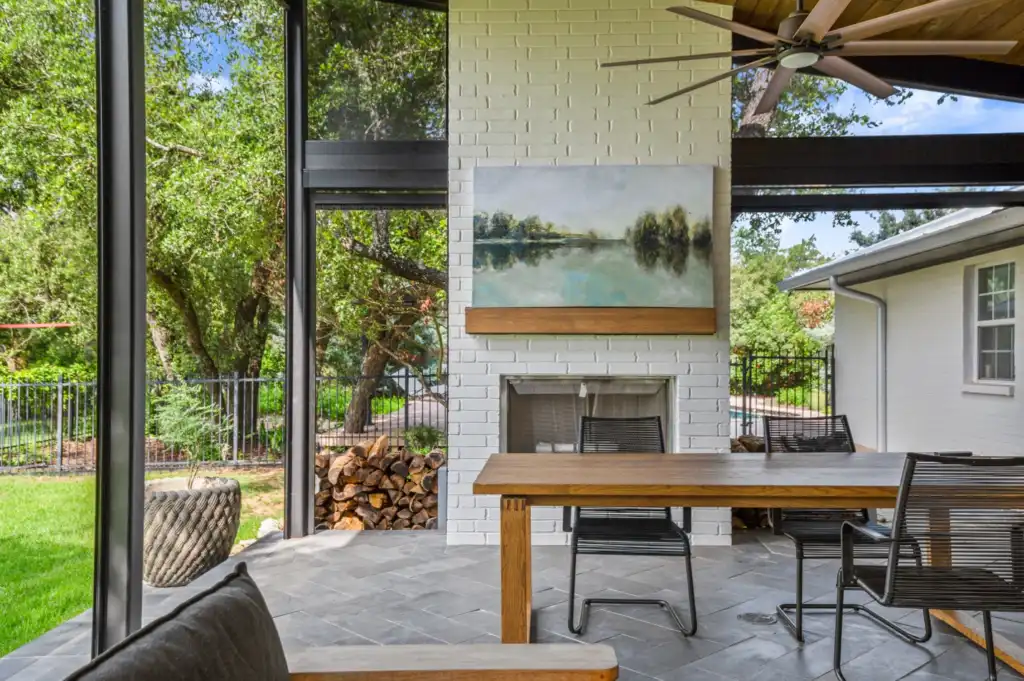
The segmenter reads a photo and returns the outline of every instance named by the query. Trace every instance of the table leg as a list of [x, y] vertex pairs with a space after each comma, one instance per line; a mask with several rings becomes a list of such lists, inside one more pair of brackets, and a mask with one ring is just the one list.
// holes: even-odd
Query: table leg
[[531, 526], [531, 510], [525, 498], [502, 496], [501, 501], [501, 511], [500, 530], [502, 643], [528, 643], [531, 626], [532, 603]]

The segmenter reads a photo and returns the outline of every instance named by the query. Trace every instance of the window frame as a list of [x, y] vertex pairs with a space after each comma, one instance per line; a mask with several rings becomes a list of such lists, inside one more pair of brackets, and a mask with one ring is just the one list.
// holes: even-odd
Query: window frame
[[[971, 380], [975, 385], [1011, 386], [1016, 384], [1016, 346], [1017, 342], [1016, 319], [1016, 292], [1017, 288], [1016, 261], [1000, 259], [975, 264], [972, 268], [971, 279], [969, 322], [971, 345]], [[980, 336], [982, 328], [999, 328], [1010, 327], [1011, 335], [1010, 355], [1012, 372], [1012, 378], [985, 378], [980, 375], [982, 349]], [[1013, 317], [979, 320], [982, 295], [994, 295], [1000, 293], [1009, 293], [1013, 302]], [[1011, 288], [981, 293], [981, 276], [983, 271], [1000, 267], [1009, 267], [1012, 281]], [[996, 355], [1006, 352], [997, 349], [989, 353]]]

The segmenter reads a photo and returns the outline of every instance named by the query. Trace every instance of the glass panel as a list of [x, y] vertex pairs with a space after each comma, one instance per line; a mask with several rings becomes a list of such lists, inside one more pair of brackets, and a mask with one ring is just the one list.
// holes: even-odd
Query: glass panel
[[991, 298], [993, 301], [993, 319], [1005, 319], [1012, 318], [1012, 305], [1011, 294], [1007, 293], [995, 293]]
[[418, 140], [445, 139], [447, 108], [447, 14], [375, 0], [310, 0], [308, 9], [309, 117], [310, 139], [371, 141], [376, 140]]
[[979, 268], [977, 276], [978, 276], [978, 293], [983, 294], [991, 292], [994, 288], [994, 279], [993, 268], [989, 267], [985, 268]]
[[1013, 353], [1009, 352], [1000, 352], [995, 353], [996, 363], [996, 378], [999, 380], [1011, 380], [1014, 378]]
[[1014, 327], [1010, 326], [1001, 326], [996, 328], [996, 349], [1004, 351], [1013, 351], [1013, 337]]
[[982, 294], [984, 295], [979, 295], [977, 317], [979, 321], [988, 321], [994, 319], [994, 298], [992, 294]]
[[983, 351], [994, 351], [996, 348], [996, 333], [997, 327], [986, 326], [988, 327], [979, 327], [979, 350]]

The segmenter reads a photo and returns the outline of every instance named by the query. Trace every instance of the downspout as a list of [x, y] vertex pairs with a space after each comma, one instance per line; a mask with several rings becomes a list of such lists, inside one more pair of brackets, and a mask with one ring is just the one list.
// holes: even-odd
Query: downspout
[[877, 411], [876, 418], [876, 450], [882, 452], [887, 451], [887, 351], [886, 347], [887, 333], [887, 307], [885, 302], [882, 298], [846, 287], [840, 284], [835, 276], [829, 278], [830, 287], [834, 294], [869, 303], [875, 306], [877, 311], [876, 337], [877, 347], [877, 359], [876, 366], [877, 372], [876, 387], [877, 391], [876, 402]]

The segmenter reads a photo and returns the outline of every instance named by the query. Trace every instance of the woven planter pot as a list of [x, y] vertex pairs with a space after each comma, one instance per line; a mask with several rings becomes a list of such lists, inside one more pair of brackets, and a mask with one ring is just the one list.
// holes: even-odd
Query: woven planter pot
[[170, 478], [151, 481], [146, 484], [145, 493], [143, 578], [146, 583], [159, 587], [183, 586], [228, 558], [238, 530], [241, 506], [241, 491], [238, 481], [233, 479], [197, 477], [191, 489], [187, 489], [187, 478]]

